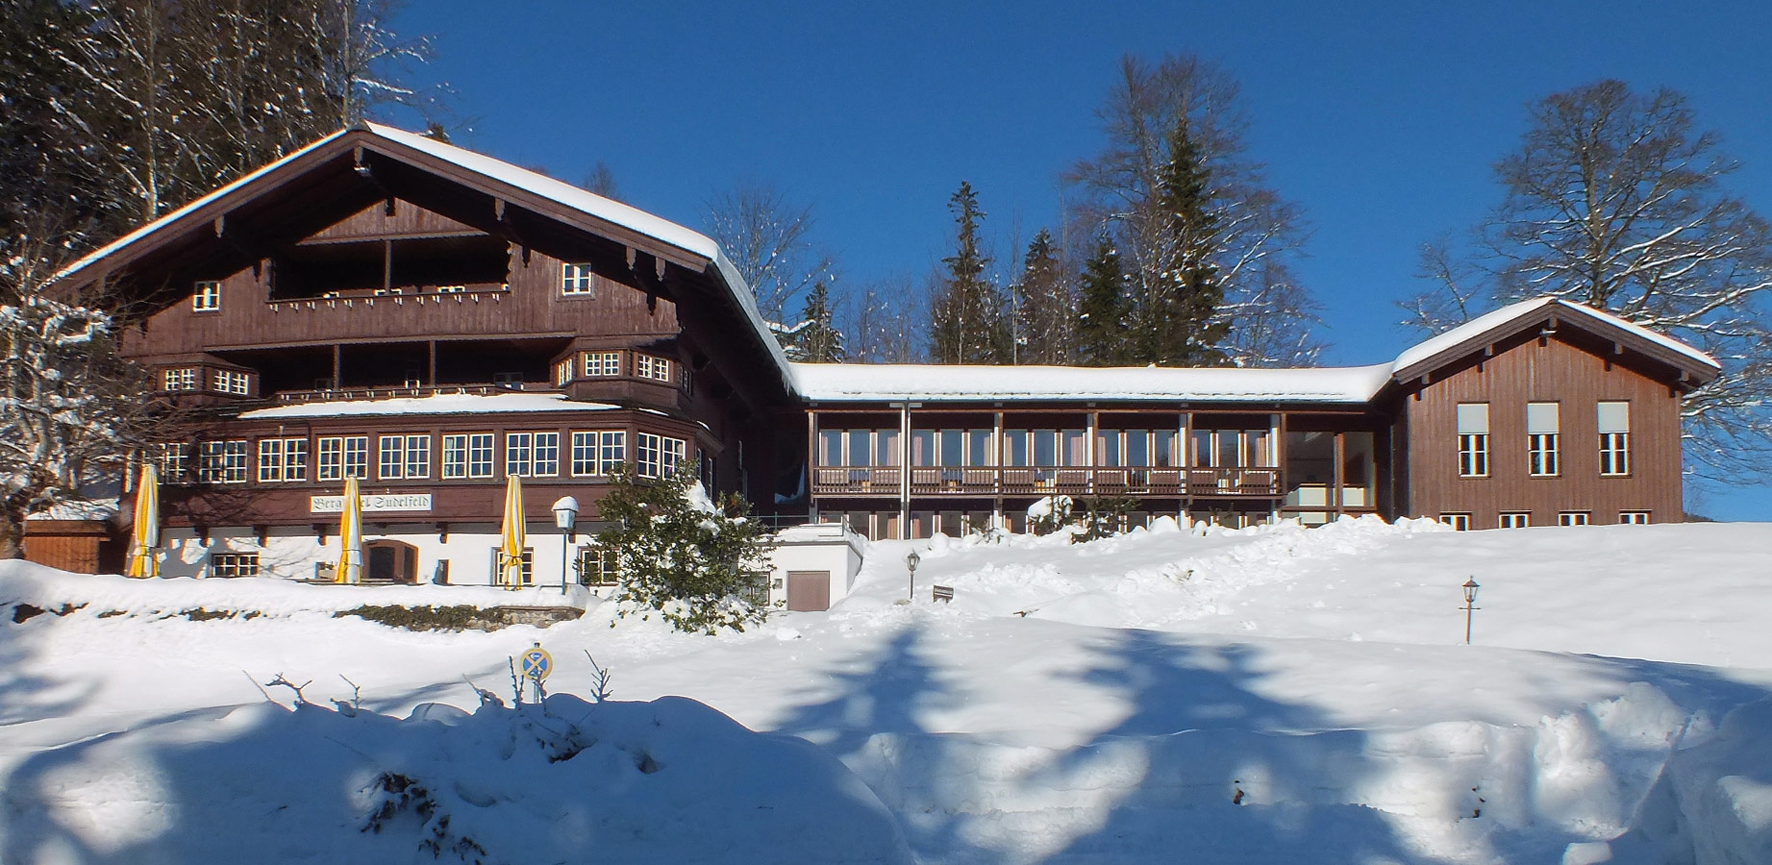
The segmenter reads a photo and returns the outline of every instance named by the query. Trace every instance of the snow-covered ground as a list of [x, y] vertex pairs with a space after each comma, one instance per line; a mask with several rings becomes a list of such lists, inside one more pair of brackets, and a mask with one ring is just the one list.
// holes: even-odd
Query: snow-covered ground
[[[1729, 524], [1534, 529], [1471, 533], [1365, 519], [1316, 529], [1156, 530], [1071, 547], [1049, 537], [925, 542], [911, 605], [901, 542], [875, 544], [854, 594], [826, 613], [781, 614], [749, 634], [685, 636], [596, 607], [576, 623], [482, 633], [409, 633], [332, 613], [363, 603], [479, 603], [429, 587], [379, 591], [255, 581], [143, 581], [64, 575], [15, 562], [0, 568], [0, 862], [415, 861], [748, 861], [1446, 863], [1772, 863], [1772, 598], [1765, 564], [1772, 526]], [[509, 700], [509, 659], [539, 640], [557, 660], [547, 707], [481, 708], [466, 679]], [[611, 671], [614, 702], [592, 705], [588, 650]], [[1479, 581], [1473, 645], [1466, 647], [1459, 583]], [[319, 705], [288, 712], [289, 689], [259, 687], [282, 672]], [[342, 675], [362, 687], [362, 712], [339, 714], [329, 701], [352, 696]], [[953, 604], [931, 603], [930, 584], [954, 587]], [[19, 603], [50, 610], [14, 624]]]

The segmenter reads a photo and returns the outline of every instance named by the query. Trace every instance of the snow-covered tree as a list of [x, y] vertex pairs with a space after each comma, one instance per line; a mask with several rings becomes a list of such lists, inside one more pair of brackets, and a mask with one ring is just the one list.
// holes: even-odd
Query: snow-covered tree
[[1041, 229], [1030, 243], [1024, 256], [1021, 278], [1012, 286], [1016, 320], [1016, 362], [1020, 364], [1039, 364], [1060, 365], [1072, 363], [1074, 359], [1075, 302], [1065, 268], [1049, 230]]
[[1131, 362], [1131, 345], [1127, 332], [1127, 300], [1125, 296], [1125, 278], [1120, 260], [1112, 239], [1104, 233], [1099, 237], [1095, 248], [1085, 265], [1081, 280], [1076, 327], [1077, 361], [1086, 366], [1113, 366]]
[[774, 186], [746, 182], [711, 197], [705, 202], [707, 231], [728, 256], [753, 293], [761, 314], [769, 321], [783, 322], [790, 304], [820, 282], [833, 283], [835, 268], [832, 257], [813, 242], [814, 217], [810, 205], [795, 205]]
[[55, 300], [37, 291], [39, 273], [14, 271], [0, 290], [0, 362], [5, 389], [0, 394], [0, 527], [0, 558], [20, 557], [25, 519], [60, 505], [84, 501], [93, 488], [122, 474], [124, 455], [145, 444], [156, 422], [154, 408], [144, 395], [153, 391], [143, 372], [115, 356], [112, 343], [113, 323], [107, 314]]
[[26, 246], [21, 238], [43, 236], [16, 227], [46, 213], [76, 252], [86, 250], [394, 102], [429, 111], [430, 95], [402, 84], [409, 63], [422, 62], [430, 52], [425, 40], [403, 40], [388, 31], [389, 0], [295, 0], [271, 4], [224, 0], [25, 0], [0, 6], [0, 214], [11, 227], [0, 236], [0, 260], [14, 260]]
[[679, 630], [714, 633], [726, 627], [741, 631], [763, 620], [766, 610], [744, 599], [744, 588], [768, 574], [767, 555], [773, 547], [767, 527], [748, 516], [749, 504], [731, 492], [716, 505], [696, 480], [699, 474], [695, 464], [679, 465], [670, 477], [657, 481], [638, 479], [630, 472], [618, 473], [608, 494], [598, 502], [599, 515], [612, 526], [596, 536], [599, 547], [616, 551], [619, 562], [619, 589], [615, 598], [623, 616], [657, 614]]
[[[1292, 365], [1306, 360], [1315, 342], [1308, 334], [1312, 319], [1308, 297], [1293, 279], [1277, 280], [1269, 266], [1294, 256], [1304, 237], [1297, 208], [1267, 187], [1261, 166], [1248, 158], [1242, 133], [1247, 123], [1236, 104], [1238, 86], [1228, 74], [1208, 62], [1185, 56], [1167, 56], [1154, 66], [1131, 56], [1123, 59], [1120, 77], [1100, 112], [1108, 142], [1097, 157], [1077, 163], [1070, 176], [1084, 194], [1073, 207], [1072, 221], [1089, 232], [1109, 231], [1123, 261], [1133, 305], [1160, 308], [1180, 277], [1209, 275], [1222, 296], [1208, 324], [1220, 329], [1212, 346], [1235, 365]], [[1234, 337], [1246, 317], [1260, 315], [1262, 339], [1243, 342]], [[1177, 198], [1178, 181], [1201, 184], [1189, 202]], [[1191, 220], [1188, 231], [1176, 231], [1178, 219]]]
[[799, 319], [790, 332], [785, 329], [777, 334], [790, 360], [823, 363], [843, 362], [845, 356], [844, 334], [836, 328], [830, 293], [824, 282], [818, 282], [807, 295]]
[[983, 249], [979, 228], [985, 214], [979, 207], [976, 193], [967, 181], [951, 196], [949, 206], [957, 226], [954, 253], [943, 259], [944, 269], [933, 298], [930, 337], [932, 359], [939, 363], [1006, 364], [1013, 362], [1013, 341], [1006, 298], [987, 272], [992, 259]]
[[1722, 150], [1718, 133], [1699, 129], [1685, 97], [1667, 88], [1638, 93], [1621, 81], [1607, 80], [1556, 93], [1530, 106], [1530, 125], [1518, 149], [1495, 165], [1504, 198], [1466, 244], [1431, 243], [1424, 251], [1422, 272], [1439, 285], [1408, 305], [1411, 322], [1438, 331], [1503, 302], [1545, 294], [1603, 309], [1701, 348], [1724, 364], [1723, 375], [1686, 398], [1688, 457], [1698, 472], [1712, 479], [1737, 482], [1772, 469], [1772, 225], [1723, 183], [1739, 164]]
[[858, 293], [853, 293], [849, 302], [841, 305], [844, 311], [842, 329], [849, 361], [859, 363], [909, 363], [921, 360], [920, 318], [913, 313], [923, 308], [916, 281], [905, 277], [897, 277], [867, 285]]

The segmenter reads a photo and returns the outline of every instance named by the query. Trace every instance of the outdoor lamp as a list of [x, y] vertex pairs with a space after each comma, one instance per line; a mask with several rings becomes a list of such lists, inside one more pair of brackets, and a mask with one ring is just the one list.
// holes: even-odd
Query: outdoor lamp
[[574, 529], [579, 506], [575, 498], [568, 496], [559, 499], [551, 506], [556, 520], [556, 526], [561, 530], [562, 544], [562, 596], [568, 592], [568, 578], [569, 538]]
[[907, 554], [905, 561], [908, 567], [910, 579], [910, 591], [909, 598], [914, 600], [915, 572], [920, 561], [920, 556], [914, 549]]
[[1472, 613], [1475, 609], [1474, 602], [1480, 587], [1472, 576], [1461, 587], [1465, 603], [1465, 610], [1467, 614], [1466, 643], [1470, 644], [1471, 636]]

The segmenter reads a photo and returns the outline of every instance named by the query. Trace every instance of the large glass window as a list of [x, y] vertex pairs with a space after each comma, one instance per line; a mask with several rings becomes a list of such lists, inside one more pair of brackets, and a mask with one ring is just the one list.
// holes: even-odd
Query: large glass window
[[247, 482], [248, 443], [244, 440], [202, 442], [200, 454], [199, 479], [205, 483], [243, 483]]
[[257, 466], [259, 482], [296, 482], [305, 481], [307, 476], [308, 442], [305, 438], [274, 438], [260, 440]]
[[317, 479], [322, 482], [341, 480], [346, 477], [368, 479], [368, 436], [321, 437], [316, 441], [317, 459]]
[[415, 479], [428, 477], [430, 469], [430, 435], [384, 435], [378, 437], [378, 476], [383, 479]]
[[533, 477], [548, 477], [557, 475], [559, 470], [559, 432], [520, 432], [507, 434], [506, 449], [506, 476]]
[[686, 442], [680, 439], [641, 432], [636, 434], [636, 472], [639, 476], [653, 478], [669, 477], [683, 460], [686, 450]]
[[576, 476], [599, 476], [613, 473], [617, 465], [625, 461], [625, 430], [577, 431], [572, 433], [572, 474]]
[[442, 436], [442, 479], [479, 478], [493, 477], [493, 435], [489, 433], [451, 434]]

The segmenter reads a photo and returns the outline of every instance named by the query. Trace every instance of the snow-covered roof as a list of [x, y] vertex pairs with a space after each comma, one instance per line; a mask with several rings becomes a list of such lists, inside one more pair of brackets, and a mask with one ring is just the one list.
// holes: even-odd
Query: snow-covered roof
[[334, 133], [247, 174], [81, 258], [57, 277], [63, 281], [98, 261], [201, 208], [353, 132], [372, 136], [444, 161], [481, 176], [517, 188], [596, 219], [613, 224], [711, 262], [749, 324], [772, 357], [785, 380], [790, 378], [786, 357], [759, 311], [749, 286], [716, 242], [700, 233], [631, 206], [595, 194], [559, 180], [447, 143], [382, 124], [364, 123]]
[[1238, 368], [1163, 368], [1153, 367], [1089, 368], [1041, 366], [805, 364], [793, 363], [796, 387], [805, 399], [815, 401], [944, 400], [1010, 400], [1014, 399], [1255, 402], [1294, 401], [1336, 403], [1365, 403], [1390, 380], [1392, 364], [1337, 368], [1250, 369]]
[[246, 420], [262, 420], [359, 416], [424, 415], [545, 412], [604, 411], [618, 408], [610, 404], [569, 401], [563, 394], [539, 393], [512, 393], [490, 395], [452, 394], [373, 400], [348, 400], [311, 402], [247, 411], [239, 416]]
[[1681, 342], [1606, 312], [1584, 305], [1571, 303], [1554, 297], [1541, 297], [1504, 306], [1413, 346], [1399, 355], [1394, 364], [1394, 372], [1399, 373], [1488, 332], [1502, 330], [1547, 308], [1554, 307], [1558, 314], [1580, 316], [1617, 328], [1712, 369], [1721, 370], [1721, 365], [1707, 354]]

